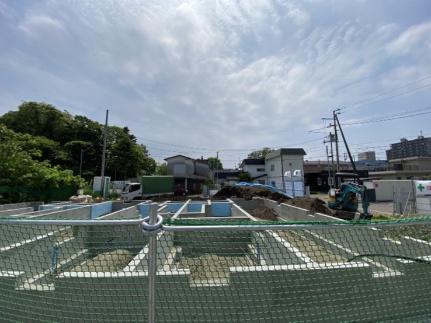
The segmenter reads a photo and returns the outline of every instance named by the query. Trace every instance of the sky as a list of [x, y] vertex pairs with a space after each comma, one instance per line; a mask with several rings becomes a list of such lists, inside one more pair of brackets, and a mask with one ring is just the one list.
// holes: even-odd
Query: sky
[[[22, 101], [43, 101], [74, 114], [84, 115], [103, 123], [106, 109], [110, 111], [109, 124], [129, 127], [157, 161], [176, 154], [207, 158], [218, 154], [225, 167], [234, 167], [253, 150], [263, 147], [304, 147], [307, 160], [326, 160], [324, 139], [328, 132], [333, 109], [340, 109], [338, 116], [353, 154], [367, 150], [375, 150], [378, 158], [385, 158], [385, 149], [403, 137], [413, 139], [421, 133], [426, 136], [431, 134], [431, 2], [427, 0], [310, 0], [196, 1], [44, 0], [0, 0], [0, 114], [16, 109]], [[345, 159], [345, 149], [341, 148], [341, 160]]]

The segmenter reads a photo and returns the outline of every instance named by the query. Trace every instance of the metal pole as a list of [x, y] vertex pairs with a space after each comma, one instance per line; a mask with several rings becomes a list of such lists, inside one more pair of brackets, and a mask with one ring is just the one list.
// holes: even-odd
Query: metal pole
[[218, 184], [218, 165], [219, 167], [218, 163], [219, 159], [219, 154], [217, 151], [216, 156], [216, 184]]
[[349, 158], [350, 162], [351, 162], [354, 173], [358, 174], [355, 163], [354, 162], [349, 148], [345, 137], [343, 131], [341, 127], [341, 125], [337, 116], [335, 116], [337, 122], [342, 136], [343, 142], [344, 140], [345, 147], [347, 151]]
[[[282, 149], [280, 149], [281, 166], [282, 180], [282, 182], [283, 192], [286, 193], [286, 189], [284, 175], [284, 171], [283, 158]], [[294, 192], [293, 192], [293, 196], [295, 196]], [[292, 187], [292, 191], [295, 191], [293, 189]]]
[[[156, 302], [155, 298], [156, 298], [155, 284], [157, 272], [157, 233], [153, 233], [149, 235], [148, 242], [148, 323], [156, 323]], [[151, 208], [151, 211], [149, 220], [149, 224], [152, 225], [156, 224], [157, 218], [157, 208]]]
[[82, 174], [82, 170], [83, 154], [83, 150], [81, 147], [80, 154], [80, 160], [79, 173], [80, 178]]
[[107, 134], [108, 120], [109, 110], [106, 110], [106, 116], [104, 129], [103, 142], [102, 162], [101, 169], [101, 185], [102, 195], [105, 199], [106, 194], [105, 193], [105, 175], [104, 177], [105, 171], [105, 164], [106, 146]]
[[337, 127], [336, 118], [336, 111], [338, 111], [338, 108], [337, 110], [333, 110], [333, 118], [335, 138], [336, 152], [336, 172], [339, 172], [339, 154], [338, 137]]
[[328, 150], [328, 146], [326, 144], [325, 148], [326, 147], [327, 162], [328, 170], [328, 184], [329, 188], [332, 188], [332, 183], [329, 182], [332, 182], [331, 174], [331, 170], [330, 166]]
[[336, 172], [334, 168], [334, 161], [333, 144], [334, 138], [331, 132], [330, 134], [330, 140], [331, 158], [331, 163], [332, 181], [332, 187], [336, 186], [335, 185], [335, 174]]

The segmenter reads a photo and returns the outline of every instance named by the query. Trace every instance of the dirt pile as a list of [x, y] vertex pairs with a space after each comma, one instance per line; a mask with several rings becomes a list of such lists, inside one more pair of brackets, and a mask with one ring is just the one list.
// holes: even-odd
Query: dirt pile
[[311, 198], [299, 197], [292, 199], [288, 200], [284, 203], [301, 208], [309, 210], [314, 213], [321, 213], [331, 215], [334, 213], [331, 209], [330, 210], [324, 201], [320, 199], [316, 198]]
[[224, 199], [232, 197], [235, 197], [247, 199], [251, 199], [254, 197], [263, 197], [271, 199], [280, 203], [287, 201], [288, 197], [276, 192], [272, 192], [271, 190], [259, 187], [249, 187], [241, 186], [243, 187], [233, 186], [225, 186], [214, 195], [213, 199], [217, 200], [218, 199]]
[[253, 216], [260, 219], [267, 220], [272, 220], [274, 221], [278, 219], [277, 217], [277, 213], [272, 209], [267, 207], [259, 207], [250, 212], [252, 216]]

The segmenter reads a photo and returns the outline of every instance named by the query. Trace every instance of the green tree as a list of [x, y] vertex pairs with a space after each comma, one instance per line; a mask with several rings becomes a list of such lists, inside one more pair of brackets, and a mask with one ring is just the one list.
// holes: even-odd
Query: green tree
[[83, 180], [77, 176], [73, 176], [72, 172], [68, 170], [62, 170], [57, 167], [53, 167], [46, 161], [38, 161], [32, 158], [40, 157], [42, 153], [36, 149], [29, 150], [25, 148], [27, 143], [23, 135], [17, 134], [0, 124], [0, 175], [0, 186], [2, 189], [0, 197], [0, 201], [12, 202], [28, 200], [47, 200], [55, 196], [66, 198], [70, 195], [75, 193], [77, 189], [84, 184]]
[[208, 164], [210, 169], [213, 170], [223, 170], [223, 165], [221, 161], [218, 158], [214, 157], [209, 157], [208, 160]]
[[248, 156], [248, 158], [255, 159], [264, 159], [268, 153], [272, 151], [272, 149], [266, 147], [259, 150], [258, 150], [251, 152]]
[[[27, 142], [26, 150], [36, 149], [39, 153], [32, 158], [39, 161], [46, 161], [52, 165], [58, 166], [62, 169], [69, 169], [78, 175], [82, 149], [83, 153], [82, 174], [87, 179], [100, 174], [103, 142], [103, 125], [84, 116], [73, 116], [67, 112], [58, 110], [53, 106], [45, 103], [31, 102], [25, 102], [19, 106], [17, 111], [11, 111], [0, 117], [0, 121], [13, 131], [28, 135], [20, 139]], [[127, 127], [122, 128], [109, 125], [107, 135], [107, 155], [105, 176], [110, 176], [114, 179], [124, 179], [144, 174], [154, 174], [156, 166], [155, 160], [150, 157], [145, 146], [138, 144], [135, 137]]]
[[156, 166], [156, 175], [165, 175], [169, 174], [167, 172], [167, 163], [161, 163]]
[[252, 180], [251, 175], [247, 172], [241, 172], [239, 175], [239, 179], [244, 182], [251, 182]]

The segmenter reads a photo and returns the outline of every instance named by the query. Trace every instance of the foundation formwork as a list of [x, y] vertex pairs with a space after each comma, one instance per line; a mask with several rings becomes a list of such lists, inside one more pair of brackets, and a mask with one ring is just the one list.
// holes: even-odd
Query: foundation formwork
[[[156, 304], [157, 322], [226, 322], [349, 321], [399, 320], [426, 319], [430, 316], [431, 290], [427, 260], [431, 258], [431, 243], [404, 235], [393, 240], [385, 227], [368, 226], [318, 227], [314, 226], [290, 227], [268, 226], [264, 228], [237, 230], [228, 224], [224, 229], [204, 230], [197, 228], [184, 231], [174, 226], [156, 232]], [[40, 321], [147, 321], [149, 244], [140, 224], [142, 217], [165, 211], [171, 206], [145, 202], [97, 217], [92, 223], [75, 225], [71, 220], [66, 225], [34, 223], [27, 225], [1, 223], [2, 234], [0, 256], [0, 314], [5, 320]], [[171, 208], [170, 218], [200, 221], [223, 217], [211, 217], [210, 203], [190, 207], [188, 202]], [[251, 224], [255, 221], [241, 206], [241, 201], [230, 201], [230, 218], [240, 218]], [[299, 216], [278, 205], [269, 204], [286, 217], [286, 221]], [[266, 201], [247, 201], [248, 205], [257, 205]], [[97, 210], [101, 213], [107, 210], [105, 205]], [[407, 256], [402, 258], [387, 255]]]

